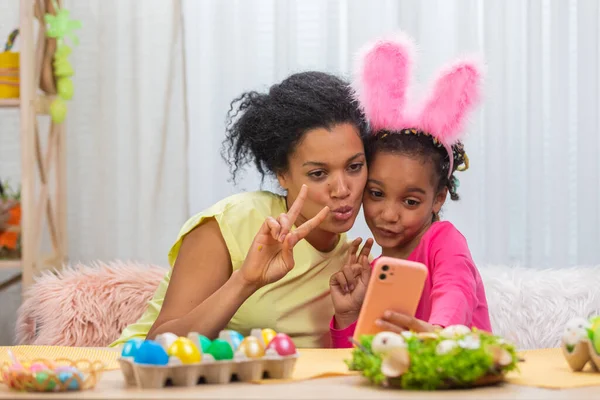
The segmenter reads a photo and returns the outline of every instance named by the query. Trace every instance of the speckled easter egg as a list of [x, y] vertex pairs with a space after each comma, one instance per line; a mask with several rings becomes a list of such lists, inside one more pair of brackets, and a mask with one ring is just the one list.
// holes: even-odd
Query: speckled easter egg
[[80, 386], [79, 382], [83, 383], [84, 377], [82, 373], [78, 371], [77, 372], [66, 371], [58, 373], [58, 377], [63, 385], [67, 385], [68, 390], [79, 390]]
[[47, 371], [40, 371], [36, 373], [35, 372], [35, 377], [36, 381], [42, 388], [42, 390], [47, 391], [53, 391], [56, 386], [56, 382], [52, 377], [51, 379], [51, 374]]

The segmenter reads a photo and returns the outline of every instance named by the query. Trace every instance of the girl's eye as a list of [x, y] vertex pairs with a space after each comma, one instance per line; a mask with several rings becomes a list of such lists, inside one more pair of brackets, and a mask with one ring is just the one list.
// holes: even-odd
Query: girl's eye
[[414, 207], [419, 205], [420, 203], [419, 201], [412, 199], [407, 199], [405, 201], [408, 206]]
[[319, 171], [314, 171], [309, 173], [308, 175], [312, 178], [316, 179], [320, 179], [324, 177], [325, 177], [325, 172], [321, 170], [317, 170]]
[[350, 171], [355, 172], [356, 172], [360, 171], [363, 167], [363, 163], [354, 163], [349, 166]]
[[380, 191], [371, 189], [369, 192], [372, 197], [378, 198], [383, 196], [383, 193]]

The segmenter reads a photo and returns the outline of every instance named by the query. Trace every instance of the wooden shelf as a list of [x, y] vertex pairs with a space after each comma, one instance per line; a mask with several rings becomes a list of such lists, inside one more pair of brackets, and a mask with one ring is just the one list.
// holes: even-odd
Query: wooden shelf
[[[67, 259], [66, 220], [66, 160], [65, 127], [64, 122], [57, 123], [51, 120], [46, 132], [42, 132], [42, 128], [38, 117], [48, 115], [55, 96], [46, 93], [57, 89], [50, 86], [44, 88], [41, 83], [41, 77], [52, 61], [55, 49], [51, 38], [46, 37], [46, 26], [43, 17], [46, 13], [55, 13], [54, 5], [62, 6], [62, 0], [20, 0], [14, 2], [20, 4], [19, 40], [20, 46], [20, 61], [19, 72], [20, 98], [0, 99], [0, 109], [10, 109], [18, 112], [20, 117], [21, 171], [21, 258], [17, 260], [0, 259], [0, 270], [19, 269], [19, 274], [0, 284], [0, 291], [20, 281], [23, 292], [33, 283], [35, 275], [49, 268], [60, 268]], [[50, 257], [42, 257], [41, 247], [44, 230], [48, 231], [52, 248]], [[33, 36], [37, 30], [37, 41]]]
[[21, 260], [4, 260], [0, 259], [0, 269], [7, 269], [20, 268], [21, 266]]
[[[41, 115], [48, 115], [49, 113], [50, 106], [55, 96], [48, 96], [43, 94], [39, 94], [33, 102], [36, 114]], [[13, 99], [0, 99], [0, 108], [18, 108], [21, 106], [21, 102], [19, 98], [15, 98]]]
[[20, 99], [18, 98], [12, 98], [10, 99], [0, 99], [0, 108], [18, 108], [20, 104]]

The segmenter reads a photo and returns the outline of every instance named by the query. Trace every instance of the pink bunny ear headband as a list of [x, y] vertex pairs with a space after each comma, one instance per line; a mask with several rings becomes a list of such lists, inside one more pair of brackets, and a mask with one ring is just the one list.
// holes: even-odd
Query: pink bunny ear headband
[[435, 143], [444, 147], [449, 155], [449, 164], [448, 178], [453, 174], [454, 158], [452, 146], [457, 144], [462, 136], [463, 128], [468, 113], [473, 109], [480, 99], [480, 84], [482, 72], [477, 62], [465, 60], [457, 61], [440, 71], [431, 92], [420, 101], [407, 98], [413, 58], [414, 42], [407, 36], [400, 34], [394, 38], [379, 40], [367, 46], [359, 53], [354, 86], [357, 98], [362, 107], [374, 133], [383, 130], [405, 133], [410, 132], [415, 133], [419, 132], [432, 136]]

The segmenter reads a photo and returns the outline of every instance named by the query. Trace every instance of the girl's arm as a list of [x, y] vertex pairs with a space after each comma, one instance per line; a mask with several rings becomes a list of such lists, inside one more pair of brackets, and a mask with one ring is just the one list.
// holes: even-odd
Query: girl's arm
[[429, 320], [430, 324], [444, 327], [458, 324], [471, 326], [473, 318], [473, 312], [478, 304], [476, 295], [477, 285], [476, 277], [477, 273], [475, 265], [469, 255], [456, 250], [447, 248], [439, 251], [432, 273], [431, 312]]
[[232, 273], [232, 265], [228, 250], [215, 218], [211, 219], [193, 230], [185, 236], [174, 265], [170, 281], [160, 313], [150, 330], [147, 337], [151, 339], [162, 333], [171, 332], [179, 336], [186, 336], [192, 330], [213, 339], [224, 328], [246, 299], [254, 293], [258, 288], [244, 280], [238, 272]]
[[355, 329], [356, 325], [356, 320], [352, 322], [344, 328], [340, 329], [335, 327], [338, 325], [336, 324], [335, 315], [330, 322], [331, 348], [348, 348], [352, 347], [352, 343], [350, 340], [354, 334]]

